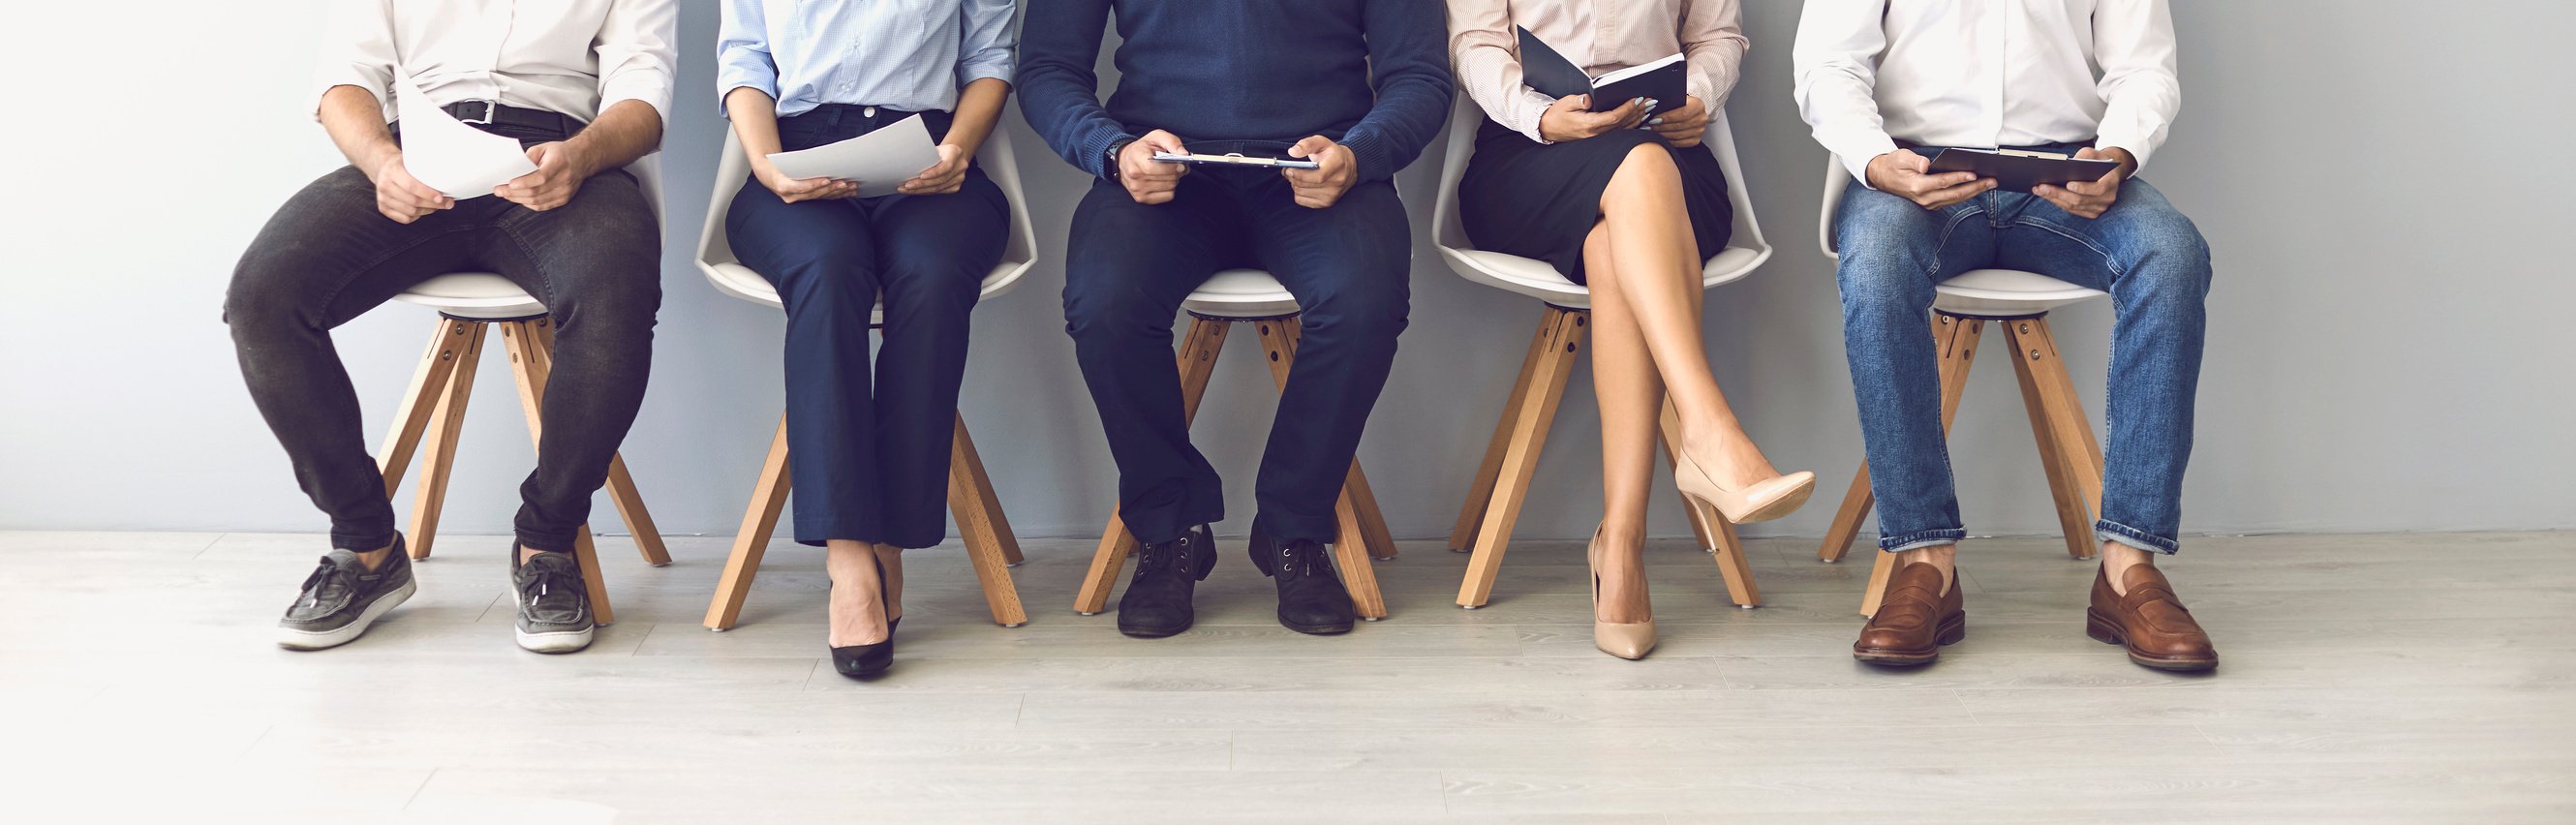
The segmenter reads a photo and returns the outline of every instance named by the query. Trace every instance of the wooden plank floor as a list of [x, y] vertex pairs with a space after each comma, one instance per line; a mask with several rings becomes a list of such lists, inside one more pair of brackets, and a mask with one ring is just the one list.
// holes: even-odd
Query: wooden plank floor
[[217, 820], [652, 822], [790, 821], [1887, 821], [2216, 821], [2571, 822], [2576, 811], [2576, 533], [2200, 537], [2167, 569], [2218, 641], [2227, 665], [2213, 677], [2145, 671], [2081, 634], [2089, 565], [2067, 561], [2056, 539], [1975, 540], [1964, 555], [1971, 635], [1933, 668], [1877, 671], [1848, 659], [1867, 552], [1837, 566], [1815, 563], [1810, 541], [1753, 541], [1766, 608], [1729, 607], [1712, 563], [1681, 541], [1649, 551], [1663, 647], [1645, 662], [1620, 662], [1591, 650], [1581, 548], [1573, 543], [1516, 542], [1490, 608], [1464, 612], [1450, 603], [1465, 558], [1420, 541], [1377, 568], [1393, 617], [1340, 638], [1301, 637], [1273, 623], [1268, 587], [1227, 539], [1219, 571], [1201, 590], [1199, 629], [1171, 640], [1135, 641], [1069, 609], [1090, 541], [1030, 540], [1017, 578], [1032, 620], [1019, 630], [990, 625], [964, 557], [952, 548], [914, 553], [897, 671], [873, 685], [839, 679], [824, 658], [822, 570], [810, 551], [776, 547], [738, 630], [717, 635], [698, 626], [726, 548], [722, 538], [673, 538], [674, 567], [645, 568], [622, 538], [601, 542], [620, 621], [582, 655], [542, 657], [512, 647], [500, 537], [444, 536], [416, 597], [353, 645], [314, 654], [273, 648], [269, 628], [325, 543], [312, 534], [0, 533], [0, 820], [38, 822], [156, 811]]

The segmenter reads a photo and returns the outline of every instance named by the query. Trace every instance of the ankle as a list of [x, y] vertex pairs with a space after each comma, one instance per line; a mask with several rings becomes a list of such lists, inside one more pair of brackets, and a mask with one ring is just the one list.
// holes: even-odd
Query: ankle
[[2131, 568], [2140, 566], [2153, 567], [2154, 553], [2116, 542], [2105, 541], [2101, 546], [2098, 553], [2104, 578], [2108, 581], [2115, 593], [2126, 595], [2125, 575]]
[[1918, 563], [1931, 564], [1943, 574], [1944, 592], [1955, 585], [1956, 576], [1955, 569], [1956, 545], [1936, 545], [1908, 550], [1898, 553], [1895, 562], [1897, 569], [1909, 564]]

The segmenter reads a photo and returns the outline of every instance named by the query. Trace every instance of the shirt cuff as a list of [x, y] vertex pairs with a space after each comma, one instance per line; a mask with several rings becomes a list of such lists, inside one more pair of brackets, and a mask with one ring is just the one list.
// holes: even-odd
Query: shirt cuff
[[1521, 111], [1529, 113], [1525, 117], [1525, 123], [1513, 124], [1519, 132], [1533, 141], [1543, 145], [1553, 143], [1543, 136], [1542, 122], [1545, 112], [1554, 105], [1555, 99], [1524, 86], [1520, 93], [1522, 104]]
[[2127, 151], [2136, 160], [2136, 168], [2131, 170], [2132, 177], [2147, 165], [2153, 150], [2147, 146], [2149, 142], [2136, 136], [2105, 133], [2098, 137], [2094, 145], [2097, 150], [2105, 150], [2116, 147]]
[[672, 91], [667, 77], [656, 72], [618, 75], [610, 78], [602, 85], [599, 112], [592, 117], [594, 121], [617, 103], [627, 100], [638, 100], [650, 106], [663, 121], [667, 129], [669, 107], [672, 97]]
[[1012, 60], [1004, 59], [960, 63], [958, 70], [958, 85], [961, 90], [966, 86], [982, 79], [996, 79], [1008, 84], [1014, 82], [1015, 68]]
[[1860, 185], [1875, 190], [1869, 181], [1867, 171], [1868, 163], [1879, 155], [1891, 153], [1899, 148], [1891, 137], [1882, 132], [1873, 131], [1865, 135], [1853, 135], [1827, 143], [1827, 148], [1835, 153], [1849, 172]]
[[759, 60], [757, 66], [733, 60], [726, 60], [720, 64], [717, 87], [719, 91], [717, 101], [720, 115], [729, 116], [726, 111], [726, 99], [734, 89], [749, 88], [762, 92], [774, 101], [780, 97], [776, 81], [776, 72], [763, 60]]
[[380, 110], [390, 110], [390, 75], [378, 75], [352, 65], [347, 71], [333, 71], [323, 73], [316, 78], [314, 90], [308, 101], [308, 114], [318, 122], [320, 118], [321, 103], [331, 90], [339, 86], [353, 86], [366, 91], [376, 99]]

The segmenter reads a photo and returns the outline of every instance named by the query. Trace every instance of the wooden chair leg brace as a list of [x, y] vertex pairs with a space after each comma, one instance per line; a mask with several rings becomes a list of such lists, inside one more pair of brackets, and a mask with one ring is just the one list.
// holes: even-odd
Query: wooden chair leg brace
[[[408, 537], [409, 554], [416, 560], [431, 556], [461, 428], [489, 329], [497, 324], [502, 332], [532, 442], [541, 440], [541, 401], [551, 367], [552, 325], [548, 317], [503, 321], [441, 318], [395, 418], [378, 463], [389, 499], [395, 495], [415, 453], [426, 452], [428, 456], [416, 495]], [[670, 564], [667, 550], [620, 456], [613, 456], [606, 487], [646, 561], [656, 567]], [[613, 623], [613, 610], [598, 567], [592, 534], [585, 523], [577, 534], [575, 551], [583, 571], [597, 624]]]
[[[1935, 312], [1932, 329], [1940, 370], [1942, 428], [1945, 434], [1951, 429], [1986, 322], [2002, 325], [2013, 351], [2013, 362], [2028, 416], [2070, 556], [2078, 560], [2092, 558], [2097, 550], [2091, 527], [2101, 496], [2102, 456], [2044, 315], [2001, 319], [1972, 318]], [[1818, 553], [1819, 561], [1838, 562], [1858, 535], [1861, 523], [1875, 504], [1865, 461], [1858, 471]], [[1891, 553], [1873, 552], [1874, 564], [1860, 612], [1865, 616], [1875, 614], [1895, 563]]]
[[[1579, 359], [1581, 343], [1588, 330], [1588, 312], [1549, 305], [1545, 310], [1448, 542], [1453, 551], [1472, 553], [1456, 602], [1465, 609], [1477, 609], [1487, 603], [1566, 386]], [[1713, 553], [1733, 603], [1746, 608], [1759, 606], [1761, 599], [1734, 526], [1720, 514], [1698, 507], [1686, 498], [1680, 499], [1703, 548]], [[1680, 438], [1678, 414], [1668, 400], [1661, 413], [1660, 438], [1669, 466]]]
[[[1332, 547], [1337, 566], [1360, 618], [1375, 621], [1388, 615], [1371, 566], [1371, 559], [1393, 559], [1396, 549], [1360, 467], [1355, 458], [1336, 506], [1339, 537]], [[1185, 424], [1193, 421], [1218, 356], [1234, 323], [1255, 324], [1277, 387], [1285, 388], [1302, 331], [1296, 316], [1282, 318], [1239, 320], [1196, 316], [1180, 342], [1176, 358], [1182, 386]], [[1078, 614], [1093, 615], [1103, 611], [1126, 557], [1137, 550], [1137, 541], [1113, 511], [1074, 605]]]
[[[1005, 627], [1020, 627], [1028, 621], [1009, 569], [1022, 563], [1023, 557], [960, 413], [954, 420], [948, 490], [949, 504], [994, 621]], [[721, 632], [735, 627], [791, 489], [786, 422], [783, 414], [703, 625]]]

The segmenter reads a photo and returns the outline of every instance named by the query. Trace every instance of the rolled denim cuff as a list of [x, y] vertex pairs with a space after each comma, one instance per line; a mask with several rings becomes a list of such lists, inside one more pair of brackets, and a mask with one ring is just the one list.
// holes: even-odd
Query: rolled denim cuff
[[1878, 542], [1882, 551], [1891, 553], [1902, 552], [1927, 547], [1956, 544], [1965, 538], [1966, 533], [1962, 527], [1919, 531], [1895, 535], [1882, 535]]
[[2121, 544], [2142, 550], [2167, 555], [2178, 554], [2179, 545], [2175, 538], [2158, 535], [2106, 520], [2096, 522], [2095, 532], [2098, 539]]

